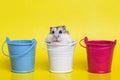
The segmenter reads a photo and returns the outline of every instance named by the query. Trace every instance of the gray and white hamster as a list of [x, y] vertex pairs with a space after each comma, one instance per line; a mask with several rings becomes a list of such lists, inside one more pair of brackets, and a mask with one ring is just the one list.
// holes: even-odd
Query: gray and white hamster
[[55, 27], [50, 27], [50, 32], [46, 39], [46, 42], [49, 43], [69, 43], [73, 42], [72, 38], [69, 33], [66, 29], [66, 26], [59, 26]]

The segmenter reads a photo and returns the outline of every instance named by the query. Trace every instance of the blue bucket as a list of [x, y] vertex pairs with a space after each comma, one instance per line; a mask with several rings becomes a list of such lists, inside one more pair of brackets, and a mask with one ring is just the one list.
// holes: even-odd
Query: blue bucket
[[[35, 50], [37, 41], [35, 39], [31, 40], [12, 40], [12, 41], [8, 38], [5, 39], [7, 40], [3, 43], [2, 48], [2, 53], [6, 56], [10, 57], [11, 64], [12, 68], [12, 72], [24, 73], [25, 72], [33, 72], [34, 70], [35, 55]], [[6, 42], [7, 42], [10, 55], [6, 54], [4, 51], [4, 46]]]

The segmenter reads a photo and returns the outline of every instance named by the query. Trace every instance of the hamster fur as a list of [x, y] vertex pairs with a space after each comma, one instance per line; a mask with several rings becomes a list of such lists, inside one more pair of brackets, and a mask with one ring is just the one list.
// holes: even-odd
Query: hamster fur
[[69, 33], [66, 29], [66, 27], [64, 26], [58, 26], [56, 27], [50, 27], [50, 32], [46, 39], [46, 42], [49, 43], [69, 43], [73, 42], [72, 38]]

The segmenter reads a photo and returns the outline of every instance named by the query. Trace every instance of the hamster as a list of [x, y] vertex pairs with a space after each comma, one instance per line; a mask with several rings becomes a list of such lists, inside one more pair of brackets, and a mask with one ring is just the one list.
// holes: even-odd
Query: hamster
[[69, 43], [73, 42], [72, 38], [69, 33], [66, 29], [66, 26], [59, 26], [55, 27], [50, 27], [50, 32], [46, 39], [46, 42], [49, 43]]

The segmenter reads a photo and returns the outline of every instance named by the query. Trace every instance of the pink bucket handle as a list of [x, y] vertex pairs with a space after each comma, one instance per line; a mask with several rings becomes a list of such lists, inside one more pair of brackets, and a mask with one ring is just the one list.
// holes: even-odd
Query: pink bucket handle
[[114, 46], [116, 44], [117, 40], [114, 40]]
[[86, 43], [88, 42], [88, 38], [86, 36], [84, 39], [85, 44]]
[[86, 46], [82, 45], [82, 43], [80, 42], [84, 41], [85, 43], [88, 42], [88, 38], [86, 36], [85, 38], [80, 40], [79, 43], [82, 47], [86, 48]]

